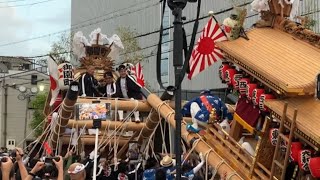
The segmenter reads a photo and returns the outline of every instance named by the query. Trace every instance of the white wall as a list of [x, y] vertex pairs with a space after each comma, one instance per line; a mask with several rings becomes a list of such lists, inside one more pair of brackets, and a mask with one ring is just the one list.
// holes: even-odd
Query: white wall
[[[1, 101], [0, 107], [1, 113], [0, 120], [1, 124], [0, 129], [1, 133], [0, 138], [0, 145], [2, 146], [5, 144], [4, 139], [4, 129], [7, 128], [7, 139], [15, 139], [16, 145], [21, 142], [24, 138], [24, 131], [26, 127], [26, 136], [32, 131], [29, 127], [29, 124], [32, 118], [32, 111], [34, 110], [27, 109], [27, 98], [24, 100], [19, 100], [17, 96], [21, 93], [18, 90], [12, 87], [7, 87], [7, 93], [8, 91], [7, 100], [7, 104], [4, 103], [5, 99], [4, 94], [5, 89], [1, 84], [0, 92], [1, 96], [0, 97], [0, 103]], [[34, 71], [24, 73], [19, 73], [16, 75], [11, 75], [11, 77], [5, 77], [5, 83], [9, 86], [16, 84], [17, 89], [20, 85], [20, 84], [28, 88], [34, 87], [36, 85], [31, 85], [31, 75], [34, 74], [38, 75], [38, 80], [43, 79], [45, 80], [37, 83], [39, 85], [41, 84], [48, 87], [44, 90], [48, 91], [49, 82], [48, 81], [48, 76]], [[7, 107], [7, 125], [8, 126], [4, 127], [4, 111], [6, 105]], [[29, 140], [35, 139], [31, 135], [28, 139]], [[2, 84], [3, 78], [1, 83]]]

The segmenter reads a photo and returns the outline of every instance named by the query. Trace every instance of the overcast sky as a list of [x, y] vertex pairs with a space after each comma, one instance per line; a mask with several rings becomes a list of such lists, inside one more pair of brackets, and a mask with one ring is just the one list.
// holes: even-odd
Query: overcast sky
[[[71, 20], [71, 0], [0, 0], [0, 56], [31, 56], [47, 54], [50, 49], [51, 44], [58, 39], [59, 35], [60, 34], [51, 36], [5, 46], [2, 46], [5, 44], [19, 41], [61, 31], [66, 29], [70, 29]], [[43, 2], [35, 5], [28, 5], [28, 4]], [[8, 7], [10, 6], [18, 6], [16, 7]], [[28, 6], [19, 6], [21, 5], [26, 5]]]

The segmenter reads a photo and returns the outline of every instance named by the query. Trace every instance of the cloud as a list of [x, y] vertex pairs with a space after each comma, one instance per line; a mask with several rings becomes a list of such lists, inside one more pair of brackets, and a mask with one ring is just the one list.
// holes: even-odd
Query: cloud
[[[39, 38], [36, 37], [61, 31], [70, 28], [70, 14], [70, 2], [63, 0], [59, 1], [50, 1], [50, 3], [45, 3], [40, 5], [27, 7], [11, 8], [6, 8], [0, 9], [0, 21], [1, 25], [0, 30], [0, 56], [28, 56], [43, 55], [48, 53], [50, 49], [51, 44], [59, 39], [59, 34], [56, 34]], [[6, 44], [8, 43], [13, 43], [15, 44], [10, 45], [1, 47], [2, 44]], [[33, 40], [25, 40], [27, 39], [35, 39]], [[22, 42], [20, 43], [16, 43], [13, 42]]]
[[12, 47], [8, 46], [1, 47], [1, 44], [6, 44], [11, 42], [15, 42], [25, 38], [26, 35], [32, 31], [32, 24], [27, 20], [19, 16], [14, 8], [2, 8], [0, 12], [0, 21], [1, 25], [0, 32], [0, 55], [14, 55], [11, 53], [15, 52], [19, 52], [18, 48], [26, 48], [25, 45], [19, 45], [14, 47], [14, 50]]

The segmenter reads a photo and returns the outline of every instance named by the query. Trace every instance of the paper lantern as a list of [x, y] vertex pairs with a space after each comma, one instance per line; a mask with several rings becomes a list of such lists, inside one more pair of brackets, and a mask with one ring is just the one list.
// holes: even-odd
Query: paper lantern
[[300, 142], [292, 142], [291, 146], [291, 150], [290, 157], [293, 162], [298, 162], [298, 157], [299, 157], [298, 155], [300, 151], [301, 149], [302, 151], [302, 143]]
[[271, 128], [273, 129], [270, 129], [269, 135], [269, 139], [272, 145], [275, 146], [276, 146], [277, 142], [277, 140], [279, 133], [279, 129], [275, 128]]
[[263, 93], [263, 95], [262, 93], [259, 99], [259, 109], [262, 111], [268, 111], [268, 109], [264, 104], [265, 100], [268, 99], [276, 99], [274, 98], [276, 97], [271, 94], [267, 94]]
[[316, 158], [311, 158], [309, 163], [309, 167], [311, 175], [316, 178], [320, 178], [320, 157], [314, 157]]
[[298, 154], [298, 164], [300, 169], [305, 171], [309, 171], [309, 163], [311, 158], [311, 154], [312, 154], [311, 150], [307, 150], [309, 149], [305, 150], [300, 150]]
[[229, 84], [229, 86], [232, 85], [232, 81], [234, 77], [234, 76], [237, 72], [237, 70], [233, 68], [228, 68], [230, 69], [226, 70], [225, 76], [225, 80], [228, 86]]
[[258, 86], [258, 85], [254, 83], [249, 83], [248, 85], [247, 83], [246, 95], [249, 101], [250, 99], [251, 101], [252, 97], [254, 88], [255, 90]]
[[219, 68], [219, 76], [222, 82], [225, 83], [225, 77], [226, 79], [225, 75], [226, 71], [230, 68], [231, 68], [231, 67], [228, 62], [222, 62], [222, 64]]
[[239, 93], [242, 95], [246, 95], [247, 88], [247, 84], [251, 83], [250, 82], [250, 79], [248, 78], [241, 78], [239, 81]]
[[[288, 142], [281, 138], [280, 144], [280, 148], [282, 152], [286, 152], [286, 150], [288, 147]], [[288, 138], [289, 138], [289, 135], [284, 135]]]
[[68, 63], [63, 63], [58, 66], [58, 74], [59, 80], [58, 78], [59, 88], [62, 90], [67, 90], [69, 88], [70, 82], [74, 80], [74, 77], [73, 68], [72, 64]]
[[239, 88], [239, 83], [240, 79], [244, 76], [240, 73], [238, 72], [235, 74], [234, 75], [232, 81], [232, 85], [235, 90], [238, 90]]
[[259, 105], [260, 96], [264, 93], [265, 90], [263, 89], [257, 88], [253, 90], [252, 97], [252, 101], [255, 106]]

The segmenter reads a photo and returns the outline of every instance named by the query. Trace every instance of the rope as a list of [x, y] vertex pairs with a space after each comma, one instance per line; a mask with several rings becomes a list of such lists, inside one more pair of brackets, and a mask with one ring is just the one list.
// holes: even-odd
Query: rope
[[101, 148], [105, 148], [111, 141], [111, 139], [115, 137], [120, 130], [122, 130], [122, 127], [125, 122], [124, 122], [117, 128], [115, 129], [117, 130], [112, 131], [111, 135], [107, 138], [105, 139], [103, 143], [101, 143], [101, 145], [99, 146], [99, 150]]
[[58, 149], [61, 143], [60, 141], [60, 137], [61, 125], [62, 118], [59, 114], [60, 119], [59, 117], [60, 124], [58, 123], [57, 122], [58, 128], [57, 141], [55, 154], [57, 157], [58, 153]]
[[[172, 124], [168, 123], [169, 127], [169, 137], [170, 151], [170, 157], [173, 151], [172, 148], [173, 150], [172, 143], [172, 138], [171, 125]], [[169, 113], [166, 117], [165, 119], [167, 123], [168, 121], [168, 117], [170, 117], [173, 113], [174, 115], [173, 111]]]
[[216, 173], [217, 175], [218, 169], [219, 169], [221, 165], [225, 163], [224, 159], [222, 159], [215, 168], [212, 174], [213, 177], [215, 177]]
[[[116, 136], [116, 133], [122, 129], [122, 127], [126, 122], [133, 114], [133, 112], [135, 112], [137, 110], [138, 106], [138, 102], [139, 101], [135, 100], [136, 104], [135, 108], [131, 111], [129, 115], [127, 115], [127, 116], [119, 127], [116, 128], [112, 133], [109, 138], [106, 139], [101, 145], [105, 143], [107, 143], [102, 147], [104, 148], [110, 143], [112, 138], [114, 137], [112, 136]], [[102, 146], [98, 147], [101, 148], [101, 147]]]
[[[224, 162], [224, 161], [222, 157], [220, 155], [216, 154], [220, 159], [222, 159], [223, 162], [220, 162], [215, 170], [213, 174], [215, 177], [215, 175], [217, 172], [217, 171], [222, 164], [219, 164]], [[211, 147], [207, 142], [203, 140], [201, 136], [197, 133], [196, 132], [196, 136], [198, 136], [199, 140], [205, 144], [206, 144], [207, 147], [211, 148]], [[186, 140], [187, 138], [190, 133], [185, 133], [184, 136], [186, 136]], [[186, 125], [187, 124], [183, 119], [182, 123]], [[232, 167], [229, 166], [231, 165], [225, 164], [226, 165], [230, 168], [233, 169]], [[238, 174], [234, 174], [236, 175], [241, 179], [242, 179]]]
[[75, 126], [75, 121], [74, 121], [71, 129], [71, 133], [68, 146], [68, 151], [70, 148], [73, 136], [75, 132], [73, 132], [74, 124]]
[[236, 173], [238, 172], [233, 171], [235, 172], [232, 173], [228, 176], [227, 176], [226, 180], [232, 179], [230, 178], [238, 174]]
[[[77, 139], [77, 143], [78, 142], [82, 135], [85, 131], [85, 129], [87, 125], [87, 122], [83, 127], [81, 131], [80, 129], [80, 133]], [[71, 150], [72, 152], [74, 150], [75, 146], [73, 146]]]
[[[44, 142], [46, 142], [46, 140], [49, 136], [50, 135], [53, 133], [47, 133], [46, 137], [44, 138]], [[37, 154], [38, 156], [39, 154], [39, 153], [42, 148], [44, 143], [42, 143]], [[31, 151], [29, 155], [28, 153], [29, 157], [31, 155]], [[50, 126], [49, 124], [48, 128]], [[35, 147], [36, 147], [36, 146], [35, 145]]]
[[[55, 110], [56, 110], [60, 107], [60, 103], [56, 108], [55, 106], [55, 109], [46, 116], [41, 122], [42, 123], [38, 123], [40, 124], [34, 128], [23, 140], [21, 140], [17, 146], [17, 147], [21, 145], [30, 135], [34, 133], [34, 132], [40, 125], [44, 123], [46, 119], [48, 119], [49, 116], [53, 114]], [[29, 145], [24, 149], [25, 150]]]
[[205, 155], [204, 153], [206, 162], [205, 175], [205, 180], [208, 180], [208, 159], [210, 152], [214, 152], [213, 151], [211, 147], [206, 153], [205, 151]]
[[[41, 139], [47, 132], [50, 127], [51, 124], [49, 124], [45, 130], [39, 137], [37, 140], [38, 141], [42, 140]], [[36, 146], [34, 146], [30, 151], [27, 156], [30, 157], [31, 153], [35, 150]], [[26, 148], [23, 150], [26, 150], [27, 146]], [[31, 145], [30, 143], [29, 147]]]
[[200, 141], [200, 139], [197, 139], [197, 141], [196, 139], [192, 145], [192, 146], [191, 150], [190, 150], [185, 158], [181, 164], [182, 165], [183, 165], [190, 155], [194, 150], [197, 145]]
[[151, 134], [149, 139], [146, 145], [146, 147], [144, 151], [144, 154], [147, 155], [148, 155], [150, 144], [151, 143], [153, 138], [154, 138], [154, 133], [155, 135], [156, 130], [160, 123], [160, 120], [158, 123]]
[[[160, 119], [160, 129], [162, 137], [162, 154], [164, 151], [167, 155], [167, 150], [165, 142], [164, 133], [162, 125], [162, 121]], [[160, 114], [159, 115], [160, 117]]]

